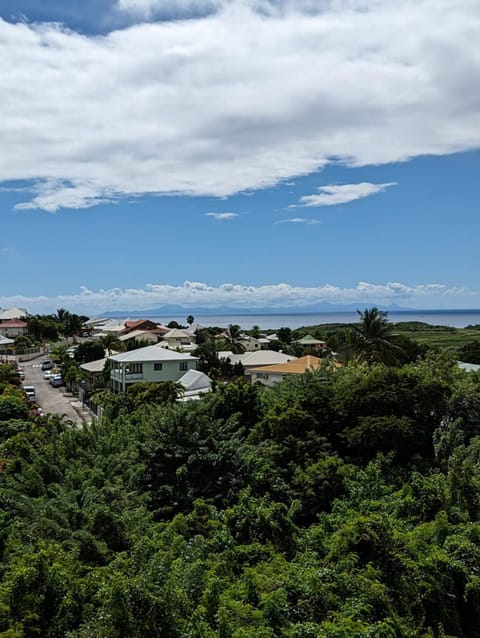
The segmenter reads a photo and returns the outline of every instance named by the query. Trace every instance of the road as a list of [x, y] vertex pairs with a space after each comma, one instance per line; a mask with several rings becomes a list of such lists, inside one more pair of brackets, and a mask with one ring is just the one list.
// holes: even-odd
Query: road
[[[23, 362], [21, 366], [25, 372], [25, 379], [22, 385], [34, 385], [36, 392], [36, 401], [45, 413], [55, 413], [66, 416], [66, 418], [79, 425], [91, 419], [87, 410], [83, 410], [78, 398], [69, 393], [67, 393], [65, 387], [59, 388], [53, 388], [48, 381], [43, 379], [44, 372], [41, 369], [41, 358], [30, 362]], [[73, 407], [77, 406], [77, 410]]]

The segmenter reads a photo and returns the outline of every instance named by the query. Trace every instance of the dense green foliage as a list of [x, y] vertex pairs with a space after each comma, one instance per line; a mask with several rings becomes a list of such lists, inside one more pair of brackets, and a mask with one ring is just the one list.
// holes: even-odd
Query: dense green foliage
[[238, 383], [220, 386], [199, 401], [173, 404], [173, 396], [149, 396], [150, 388], [140, 386], [129, 403], [116, 405], [104, 420], [76, 430], [56, 417], [43, 417], [33, 422], [14, 420], [0, 424], [0, 635], [11, 638], [40, 636], [78, 638], [300, 638], [477, 637], [480, 631], [480, 375], [459, 371], [444, 354], [398, 368], [364, 364], [333, 371], [328, 367], [285, 381], [270, 389]]

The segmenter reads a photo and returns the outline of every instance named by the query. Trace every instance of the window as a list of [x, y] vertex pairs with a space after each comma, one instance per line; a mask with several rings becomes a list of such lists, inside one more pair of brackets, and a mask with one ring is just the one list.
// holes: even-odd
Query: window
[[139, 374], [143, 373], [143, 364], [141, 363], [130, 363], [125, 369], [125, 373], [128, 374]]
[[179, 365], [179, 370], [182, 371], [187, 371], [188, 369], [188, 362], [180, 362]]
[[154, 371], [162, 371], [163, 369], [163, 364], [161, 363], [154, 363]]

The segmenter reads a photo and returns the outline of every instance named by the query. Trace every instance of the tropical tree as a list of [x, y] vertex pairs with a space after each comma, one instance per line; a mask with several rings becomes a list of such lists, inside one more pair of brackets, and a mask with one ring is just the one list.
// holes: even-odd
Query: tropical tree
[[363, 312], [357, 311], [360, 318], [360, 323], [353, 326], [353, 340], [356, 353], [358, 359], [369, 363], [378, 362], [390, 365], [395, 364], [398, 360], [402, 349], [393, 342], [392, 326], [388, 320], [388, 313], [380, 310], [374, 306], [371, 309], [367, 309]]
[[239, 325], [235, 324], [230, 324], [226, 332], [224, 338], [229, 350], [234, 354], [241, 354], [245, 352], [245, 348], [242, 342], [241, 337], [241, 329]]
[[108, 356], [111, 356], [113, 350], [118, 351], [123, 349], [123, 343], [119, 340], [118, 336], [112, 333], [108, 333], [101, 337], [100, 340], [101, 345], [107, 350]]
[[188, 325], [192, 325], [194, 322], [194, 316], [190, 314], [186, 317], [186, 321]]

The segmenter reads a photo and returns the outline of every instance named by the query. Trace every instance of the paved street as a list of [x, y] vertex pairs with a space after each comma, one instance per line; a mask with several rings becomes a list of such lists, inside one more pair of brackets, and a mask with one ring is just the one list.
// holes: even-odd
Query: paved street
[[[44, 358], [40, 358], [29, 362], [23, 362], [21, 365], [25, 372], [25, 379], [22, 385], [34, 385], [36, 392], [36, 401], [45, 413], [52, 413], [65, 414], [67, 418], [78, 424], [85, 420], [89, 421], [91, 417], [88, 411], [82, 409], [81, 404], [77, 397], [72, 396], [70, 393], [66, 393], [66, 388], [53, 388], [48, 381], [43, 379], [44, 372], [41, 369], [41, 362]], [[75, 410], [72, 404], [76, 404], [77, 410]]]

